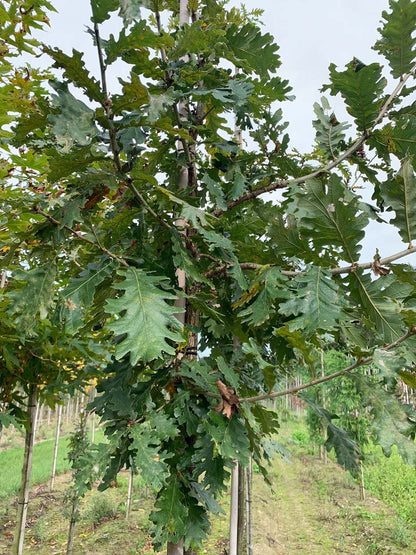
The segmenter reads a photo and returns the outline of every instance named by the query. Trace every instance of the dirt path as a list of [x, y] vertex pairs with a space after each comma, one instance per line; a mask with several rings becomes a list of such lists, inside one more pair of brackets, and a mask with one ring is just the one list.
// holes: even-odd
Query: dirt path
[[273, 466], [273, 485], [274, 493], [269, 490], [259, 475], [255, 477], [255, 492], [253, 497], [254, 545], [254, 555], [276, 555], [377, 554], [408, 555], [416, 553], [416, 531], [403, 528], [403, 524], [394, 513], [376, 498], [367, 495], [366, 501], [360, 500], [358, 487], [346, 472], [330, 461], [326, 465], [311, 455], [294, 456], [290, 464], [278, 459]]
[[[290, 444], [291, 464], [278, 457], [274, 460], [270, 475], [273, 485], [273, 491], [268, 488], [260, 474], [254, 474], [253, 515], [254, 555], [329, 555], [334, 554], [363, 555], [416, 555], [416, 531], [403, 523], [394, 512], [377, 499], [369, 495], [366, 501], [360, 501], [358, 486], [349, 475], [330, 460], [326, 465], [307, 451], [307, 447]], [[135, 489], [131, 518], [127, 522], [122, 513], [127, 493], [128, 473], [122, 473], [116, 487], [99, 494], [91, 491], [82, 502], [82, 514], [76, 530], [76, 555], [112, 555], [116, 554], [149, 555], [152, 551], [148, 517], [153, 501], [141, 486]], [[42, 555], [65, 554], [68, 524], [64, 511], [64, 493], [70, 479], [70, 473], [57, 477], [56, 490], [51, 495], [47, 485], [33, 488], [30, 505], [25, 551]], [[217, 555], [226, 553], [228, 549], [229, 517], [225, 514], [213, 520], [213, 532], [199, 553], [203, 555]], [[16, 507], [10, 500], [0, 501], [0, 555], [10, 555]], [[118, 511], [117, 518], [93, 518], [98, 510], [102, 511], [104, 497], [108, 506]], [[224, 509], [228, 508], [229, 498], [224, 496]]]

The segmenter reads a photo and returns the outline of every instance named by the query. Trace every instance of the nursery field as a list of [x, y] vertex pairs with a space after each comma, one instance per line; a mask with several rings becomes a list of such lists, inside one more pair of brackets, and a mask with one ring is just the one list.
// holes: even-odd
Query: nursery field
[[[416, 554], [416, 517], [413, 490], [401, 490], [400, 475], [408, 485], [414, 470], [402, 464], [396, 454], [389, 459], [382, 459], [377, 453], [373, 455], [373, 463], [366, 472], [366, 479], [370, 485], [382, 487], [385, 502], [368, 493], [366, 500], [360, 500], [359, 488], [350, 475], [329, 459], [326, 464], [314, 453], [306, 430], [301, 422], [292, 421], [283, 425], [280, 439], [288, 451], [289, 462], [276, 455], [271, 469], [272, 489], [267, 486], [260, 475], [255, 473], [253, 483], [253, 520], [254, 554], [259, 555], [320, 555], [336, 553], [355, 554]], [[155, 500], [137, 475], [134, 485], [131, 513], [129, 519], [125, 518], [128, 481], [128, 472], [122, 472], [113, 487], [104, 492], [91, 491], [83, 501], [77, 526], [74, 552], [80, 555], [144, 554], [153, 552], [150, 527], [147, 516]], [[65, 554], [68, 526], [65, 493], [71, 479], [65, 455], [65, 442], [62, 441], [58, 467], [60, 472], [53, 493], [49, 488], [47, 462], [52, 456], [53, 443], [48, 440], [35, 445], [33, 475], [35, 484], [32, 489], [26, 534], [25, 553]], [[10, 490], [18, 485], [19, 449], [7, 449], [0, 452], [0, 539], [0, 554], [10, 554], [16, 510], [15, 496]], [[228, 543], [228, 496], [221, 502], [225, 513], [213, 518], [211, 536], [198, 553], [212, 555], [226, 555]], [[400, 492], [402, 503], [395, 509], [396, 491]], [[403, 475], [407, 468], [409, 475]]]

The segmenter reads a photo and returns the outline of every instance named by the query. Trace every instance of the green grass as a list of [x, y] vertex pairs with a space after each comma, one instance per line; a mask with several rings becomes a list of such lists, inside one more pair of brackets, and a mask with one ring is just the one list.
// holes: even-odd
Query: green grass
[[[24, 450], [22, 446], [3, 450], [0, 450], [0, 498], [7, 498], [17, 493], [20, 484]], [[31, 478], [31, 485], [46, 483], [50, 480], [51, 476], [54, 445], [54, 439], [37, 442], [34, 447], [33, 456]], [[56, 467], [56, 474], [58, 475], [68, 471], [71, 467], [67, 459], [68, 451], [68, 437], [61, 437], [59, 443]], [[96, 442], [103, 441], [103, 432], [97, 429], [96, 436]]]
[[[0, 475], [0, 498], [5, 498], [17, 493], [20, 484], [24, 450], [22, 447], [15, 447], [0, 452], [0, 468], [5, 470]], [[33, 453], [31, 485], [50, 481], [52, 467], [52, 462], [54, 446], [54, 440], [47, 440], [35, 444]], [[69, 470], [69, 463], [66, 458], [68, 453], [67, 438], [61, 438], [59, 443], [56, 467], [56, 473], [60, 474]]]
[[416, 528], [416, 469], [410, 466], [404, 462], [394, 446], [391, 456], [388, 458], [383, 455], [380, 447], [374, 448], [368, 458], [370, 463], [364, 464], [365, 485], [368, 490], [375, 494], [386, 504], [395, 509], [399, 516], [414, 527]]

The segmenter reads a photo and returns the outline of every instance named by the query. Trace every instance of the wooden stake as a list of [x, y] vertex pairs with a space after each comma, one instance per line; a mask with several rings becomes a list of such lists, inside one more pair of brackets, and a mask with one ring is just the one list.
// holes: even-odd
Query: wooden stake
[[130, 515], [131, 505], [133, 487], [134, 473], [133, 464], [132, 466], [132, 461], [130, 461], [131, 466], [130, 467], [129, 478], [128, 491], [126, 507], [126, 520], [128, 520]]
[[52, 467], [50, 490], [53, 491], [56, 471], [56, 465], [58, 449], [60, 433], [61, 420], [62, 414], [62, 405], [58, 406], [57, 418], [55, 438], [53, 458]]
[[239, 473], [238, 469], [239, 465], [236, 459], [231, 475], [231, 483], [230, 516], [230, 540], [229, 555], [237, 555], [237, 542], [238, 520], [238, 483]]

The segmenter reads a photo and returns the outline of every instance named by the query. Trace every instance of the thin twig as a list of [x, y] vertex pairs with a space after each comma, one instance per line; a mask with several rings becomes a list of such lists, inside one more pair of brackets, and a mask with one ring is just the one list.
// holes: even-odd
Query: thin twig
[[[162, 28], [161, 24], [160, 13], [158, 9], [156, 9], [155, 15], [158, 32], [161, 37], [162, 34]], [[167, 63], [167, 57], [164, 48], [160, 47], [160, 51], [163, 63]]]
[[[120, 157], [120, 153], [117, 144], [117, 131], [113, 122], [113, 115], [111, 109], [112, 104], [108, 92], [106, 78], [106, 67], [103, 60], [101, 42], [98, 24], [94, 23], [94, 31], [96, 39], [98, 54], [101, 76], [102, 89], [106, 99], [103, 106], [107, 116], [111, 149], [116, 167], [119, 174], [123, 175], [127, 186], [132, 192], [149, 214], [165, 227], [170, 230], [170, 225], [157, 215], [134, 185], [131, 176], [125, 176], [125, 172]], [[160, 23], [160, 17], [159, 19], [158, 30]]]
[[[306, 175], [301, 177], [290, 179], [285, 179], [274, 182], [268, 185], [247, 193], [236, 199], [227, 203], [227, 210], [228, 210], [247, 201], [258, 197], [263, 194], [284, 188], [290, 185], [299, 184], [328, 172], [353, 155], [369, 137], [376, 127], [386, 114], [393, 101], [403, 88], [408, 79], [414, 75], [416, 71], [416, 63], [409, 73], [402, 77], [400, 81], [394, 90], [390, 95], [382, 107], [378, 115], [373, 124], [369, 129], [364, 131], [360, 137], [341, 155], [337, 158], [329, 163]], [[215, 209], [212, 213], [216, 218], [226, 211], [222, 209]]]
[[[43, 362], [46, 362], [56, 365], [56, 360], [51, 359], [42, 357], [43, 356], [38, 355], [31, 350], [28, 351], [31, 356], [40, 360]], [[71, 364], [70, 362], [67, 364]], [[74, 365], [75, 367], [75, 364]]]
[[129, 177], [126, 181], [126, 185], [137, 199], [154, 219], [155, 219], [163, 226], [167, 229], [171, 231], [171, 226], [164, 220], [152, 209], [143, 196], [137, 189]]
[[94, 26], [94, 32], [96, 40], [99, 62], [101, 77], [101, 82], [104, 96], [107, 101], [108, 93], [106, 79], [106, 68], [103, 57], [102, 53], [101, 38], [99, 32], [99, 28], [97, 23], [95, 21]]
[[[235, 265], [231, 263], [229, 263], [216, 267], [204, 273], [204, 277], [208, 278], [213, 277], [216, 275], [220, 275], [227, 271], [227, 270]], [[254, 263], [240, 263], [239, 265], [241, 269], [250, 270], [259, 270], [265, 268], [265, 265]], [[209, 258], [210, 259], [218, 264], [218, 261], [214, 257], [210, 257], [204, 254], [201, 254], [201, 257]], [[282, 270], [282, 274], [286, 271]]]
[[101, 39], [99, 31], [99, 27], [96, 22], [94, 25], [94, 32], [96, 40], [97, 49], [101, 76], [101, 84], [105, 100], [103, 104], [103, 107], [107, 115], [108, 127], [111, 148], [115, 164], [119, 173], [123, 173], [121, 161], [119, 155], [119, 151], [117, 146], [116, 129], [114, 125], [112, 111], [111, 109], [112, 103], [108, 93], [106, 78], [106, 67], [103, 59], [102, 50]]
[[58, 220], [57, 220], [39, 208], [35, 208], [34, 211], [39, 214], [43, 216], [50, 222], [67, 230], [78, 239], [83, 241], [91, 245], [100, 250], [104, 253], [111, 258], [115, 260], [125, 267], [129, 267], [128, 262], [124, 259], [114, 254], [110, 251], [104, 247], [96, 243], [78, 231], [65, 224], [64, 225]]
[[[307, 383], [296, 386], [277, 392], [272, 392], [268, 394], [259, 395], [240, 399], [240, 402], [255, 402], [297, 393], [300, 391], [319, 384], [324, 383], [333, 379], [349, 373], [357, 368], [369, 363], [373, 360], [374, 355], [371, 355], [360, 360], [337, 372], [311, 381]], [[395, 341], [383, 347], [383, 351], [388, 351], [393, 349], [405, 341], [410, 337], [416, 335], [416, 328], [412, 327], [406, 334], [400, 337]]]

